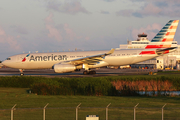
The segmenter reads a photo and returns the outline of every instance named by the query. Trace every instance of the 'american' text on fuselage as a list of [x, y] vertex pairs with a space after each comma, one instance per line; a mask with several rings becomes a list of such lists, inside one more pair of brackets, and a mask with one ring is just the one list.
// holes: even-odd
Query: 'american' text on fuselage
[[50, 56], [46, 55], [48, 56], [37, 56], [31, 55], [29, 62], [30, 61], [54, 61], [67, 60], [67, 56], [65, 55], [53, 55], [53, 54]]

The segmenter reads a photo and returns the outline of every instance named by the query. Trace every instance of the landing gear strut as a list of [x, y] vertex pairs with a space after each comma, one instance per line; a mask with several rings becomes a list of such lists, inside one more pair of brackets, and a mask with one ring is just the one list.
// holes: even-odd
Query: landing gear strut
[[20, 76], [23, 76], [24, 75], [23, 70], [24, 69], [19, 69], [20, 73]]
[[82, 73], [85, 75], [92, 74], [90, 75], [95, 74], [96, 74], [96, 71], [87, 71], [87, 70]]

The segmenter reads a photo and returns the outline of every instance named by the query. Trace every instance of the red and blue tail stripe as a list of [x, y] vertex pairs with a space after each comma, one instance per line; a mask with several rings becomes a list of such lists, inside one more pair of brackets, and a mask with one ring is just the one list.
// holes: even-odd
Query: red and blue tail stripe
[[[170, 48], [172, 44], [172, 42], [174, 39], [174, 38], [176, 31], [179, 21], [180, 20], [170, 20], [159, 32], [151, 41], [145, 48], [146, 50], [141, 51], [140, 55], [151, 55], [156, 54], [156, 50], [154, 49], [166, 48]], [[166, 50], [162, 53], [164, 54], [169, 53], [169, 50]], [[149, 50], [152, 49], [154, 50]]]
[[155, 48], [166, 48], [171, 47], [172, 43], [173, 40], [175, 35], [176, 31], [179, 21], [180, 20], [170, 20], [159, 32], [151, 41], [151, 43], [146, 46], [146, 49]]

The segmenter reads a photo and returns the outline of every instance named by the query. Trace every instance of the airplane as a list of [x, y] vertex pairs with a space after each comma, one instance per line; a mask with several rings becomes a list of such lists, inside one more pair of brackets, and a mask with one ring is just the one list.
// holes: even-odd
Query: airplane
[[4, 61], [1, 63], [7, 67], [19, 69], [20, 73], [20, 75], [24, 75], [23, 71], [26, 69], [53, 69], [57, 73], [62, 73], [73, 72], [77, 70], [84, 69], [86, 70], [82, 73], [85, 75], [90, 74], [96, 74], [96, 71], [90, 69], [95, 68], [97, 68], [107, 66], [119, 66], [133, 64], [144, 61], [175, 51], [177, 47], [172, 46], [172, 42], [174, 38], [179, 21], [180, 20], [170, 20], [159, 32], [144, 49], [112, 49], [109, 51], [80, 51], [62, 52], [40, 53], [34, 53], [20, 54], [9, 57]]

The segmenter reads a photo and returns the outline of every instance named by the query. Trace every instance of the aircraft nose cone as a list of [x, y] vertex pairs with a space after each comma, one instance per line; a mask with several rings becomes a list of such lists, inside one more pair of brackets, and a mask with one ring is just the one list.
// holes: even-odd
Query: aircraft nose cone
[[6, 65], [6, 60], [2, 62], [2, 65]]

